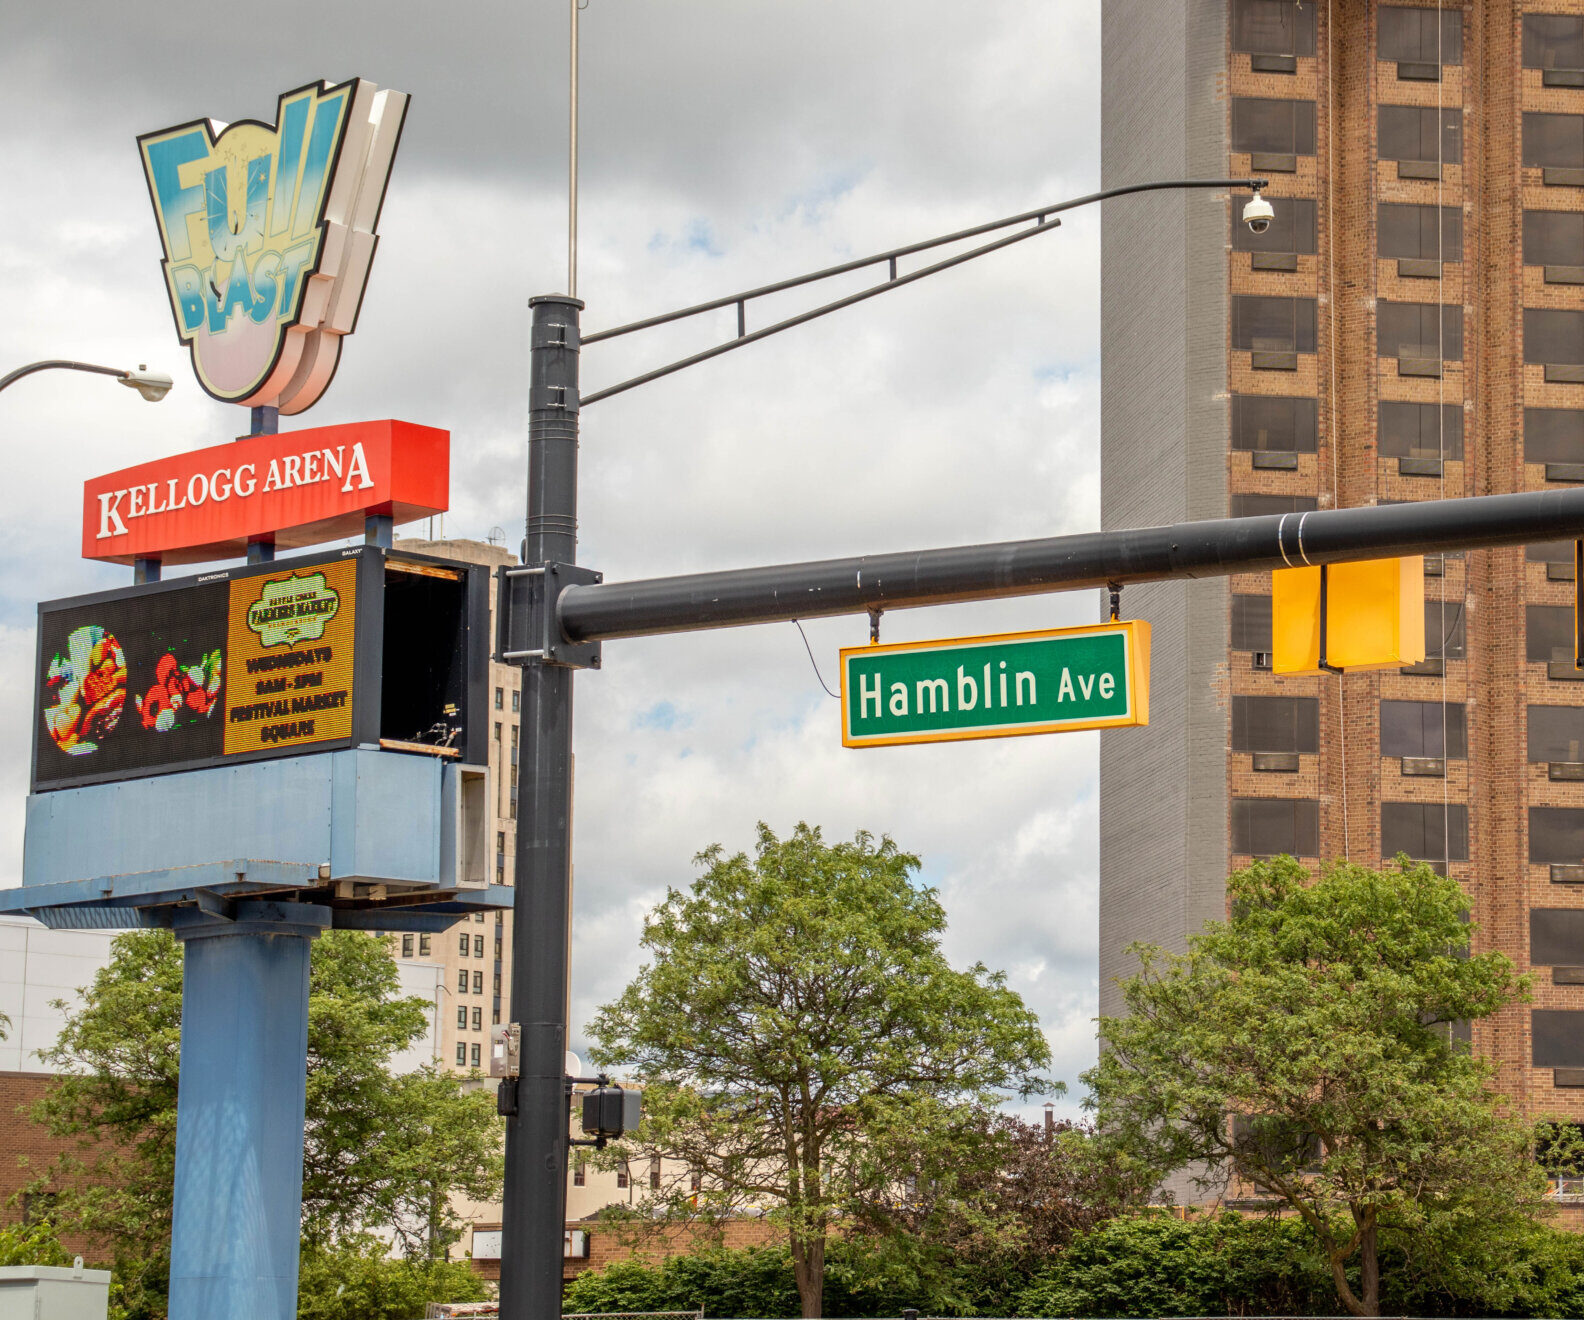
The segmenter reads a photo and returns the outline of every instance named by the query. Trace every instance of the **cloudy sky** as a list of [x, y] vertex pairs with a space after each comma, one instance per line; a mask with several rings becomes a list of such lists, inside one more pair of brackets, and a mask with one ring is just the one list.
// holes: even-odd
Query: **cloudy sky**
[[[528, 296], [565, 289], [566, 5], [558, 1], [247, 6], [170, 0], [153, 7], [75, 0], [11, 8], [0, 48], [0, 370], [49, 356], [165, 369], [178, 382], [156, 408], [105, 379], [58, 371], [27, 378], [0, 397], [7, 514], [0, 525], [0, 885], [20, 879], [35, 601], [123, 584], [129, 573], [78, 558], [80, 482], [103, 471], [239, 435], [246, 416], [202, 394], [175, 339], [134, 135], [193, 118], [273, 118], [277, 93], [314, 80], [362, 76], [412, 94], [360, 327], [324, 400], [291, 427], [391, 416], [450, 429], [454, 461], [449, 536], [522, 535]], [[1098, 182], [1099, 0], [591, 0], [582, 17], [581, 292], [589, 331], [1092, 190]], [[580, 559], [617, 578], [1090, 530], [1098, 526], [1098, 210], [1050, 235], [591, 408], [584, 414]], [[850, 752], [792, 624], [606, 645], [604, 670], [578, 679], [574, 1045], [592, 1008], [615, 994], [634, 969], [642, 914], [712, 841], [747, 848], [760, 818], [782, 833], [804, 819], [838, 838], [866, 828], [919, 853], [950, 914], [949, 954], [1003, 969], [1043, 1020], [1063, 1079], [1091, 1061], [1096, 1000], [1097, 738], [1090, 734]], [[887, 642], [1093, 621], [1097, 602], [1088, 594], [895, 613], [884, 619]], [[732, 333], [731, 312], [585, 352], [587, 391]], [[807, 624], [816, 660], [834, 686], [837, 648], [867, 637], [862, 617]], [[809, 304], [793, 293], [751, 309], [751, 324]]]

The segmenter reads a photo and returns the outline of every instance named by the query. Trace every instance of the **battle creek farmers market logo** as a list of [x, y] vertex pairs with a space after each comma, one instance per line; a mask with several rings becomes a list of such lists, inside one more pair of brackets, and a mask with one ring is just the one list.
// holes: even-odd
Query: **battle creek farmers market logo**
[[280, 96], [275, 125], [248, 120], [224, 126], [203, 119], [139, 137], [140, 150], [165, 252], [163, 267], [179, 338], [190, 347], [194, 369], [203, 388], [217, 400], [299, 413], [319, 399], [335, 371], [342, 338], [353, 330], [377, 242], [375, 231], [408, 97], [356, 78], [333, 87], [317, 83]]
[[248, 608], [246, 618], [247, 627], [256, 634], [263, 646], [294, 645], [302, 641], [317, 641], [324, 636], [326, 624], [337, 615], [340, 607], [339, 593], [329, 586], [324, 573], [319, 572], [267, 583], [259, 599]]

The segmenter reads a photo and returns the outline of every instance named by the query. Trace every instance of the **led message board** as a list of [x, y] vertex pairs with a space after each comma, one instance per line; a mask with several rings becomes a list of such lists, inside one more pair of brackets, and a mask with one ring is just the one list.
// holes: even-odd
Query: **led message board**
[[[362, 548], [227, 571], [40, 605], [33, 777], [34, 791], [266, 757], [381, 743], [454, 756], [484, 753], [487, 579], [481, 568]], [[387, 656], [397, 672], [385, 679]]]

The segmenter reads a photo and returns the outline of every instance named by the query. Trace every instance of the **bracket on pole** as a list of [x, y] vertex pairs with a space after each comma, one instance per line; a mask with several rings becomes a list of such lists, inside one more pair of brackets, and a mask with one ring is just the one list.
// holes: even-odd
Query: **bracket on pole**
[[1328, 565], [1320, 565], [1318, 636], [1318, 666], [1321, 671], [1340, 675], [1345, 671], [1329, 663], [1328, 642], [1328, 594], [1329, 580]]
[[567, 640], [560, 626], [557, 609], [560, 594], [569, 586], [602, 583], [604, 574], [574, 565], [549, 562], [538, 566], [500, 567], [496, 570], [497, 625], [495, 661], [522, 666], [532, 662], [575, 668], [600, 668], [601, 646], [600, 642], [574, 643]]

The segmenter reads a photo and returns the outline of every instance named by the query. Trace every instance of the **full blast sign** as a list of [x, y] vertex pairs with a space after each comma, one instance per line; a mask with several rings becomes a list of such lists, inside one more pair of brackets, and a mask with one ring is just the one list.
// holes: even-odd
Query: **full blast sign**
[[841, 691], [844, 746], [855, 747], [964, 740], [1148, 724], [1149, 624], [1138, 619], [1080, 628], [852, 648], [841, 651]]

